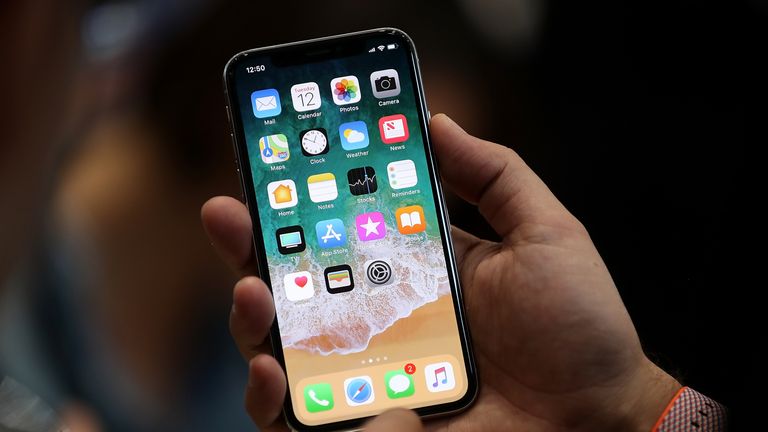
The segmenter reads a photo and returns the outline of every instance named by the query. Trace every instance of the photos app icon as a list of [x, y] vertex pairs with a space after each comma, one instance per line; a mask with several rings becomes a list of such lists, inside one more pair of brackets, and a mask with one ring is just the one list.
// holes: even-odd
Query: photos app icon
[[346, 76], [334, 78], [331, 82], [331, 91], [333, 96], [333, 100], [336, 105], [346, 105], [358, 102], [361, 100], [361, 91], [358, 78], [356, 76], [350, 75], [351, 76]]

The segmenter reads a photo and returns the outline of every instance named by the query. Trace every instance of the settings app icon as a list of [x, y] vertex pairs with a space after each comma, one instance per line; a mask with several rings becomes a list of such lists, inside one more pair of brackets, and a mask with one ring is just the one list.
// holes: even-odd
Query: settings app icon
[[394, 278], [392, 266], [387, 260], [381, 259], [367, 261], [365, 264], [365, 280], [371, 285], [376, 287], [390, 285], [394, 282]]

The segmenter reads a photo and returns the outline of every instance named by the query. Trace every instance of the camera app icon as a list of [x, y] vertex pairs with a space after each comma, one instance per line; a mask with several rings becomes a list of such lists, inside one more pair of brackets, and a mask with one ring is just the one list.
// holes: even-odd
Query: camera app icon
[[370, 80], [373, 93], [375, 97], [380, 99], [398, 96], [400, 93], [400, 87], [399, 76], [396, 70], [392, 69], [383, 70], [374, 72], [370, 75]]

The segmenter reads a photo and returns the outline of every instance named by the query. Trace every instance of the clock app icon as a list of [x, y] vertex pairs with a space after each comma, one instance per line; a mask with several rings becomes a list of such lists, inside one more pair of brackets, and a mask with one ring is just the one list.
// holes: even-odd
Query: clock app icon
[[301, 147], [302, 153], [306, 156], [311, 157], [327, 153], [329, 149], [326, 129], [321, 128], [313, 128], [301, 132], [300, 137]]

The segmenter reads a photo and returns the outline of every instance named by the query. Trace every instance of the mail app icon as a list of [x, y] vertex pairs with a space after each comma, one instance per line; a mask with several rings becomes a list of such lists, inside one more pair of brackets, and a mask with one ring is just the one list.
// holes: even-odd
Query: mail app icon
[[276, 89], [266, 89], [253, 92], [251, 95], [251, 100], [255, 117], [260, 118], [265, 118], [277, 116], [281, 113], [281, 106], [279, 94]]

